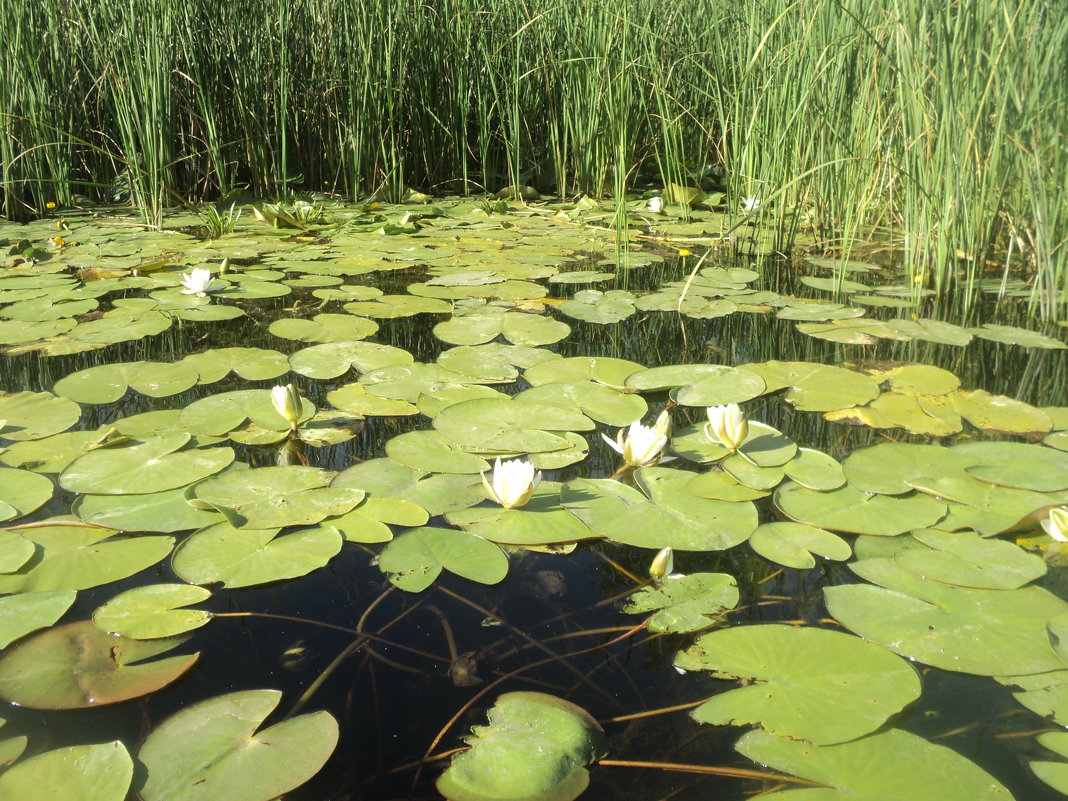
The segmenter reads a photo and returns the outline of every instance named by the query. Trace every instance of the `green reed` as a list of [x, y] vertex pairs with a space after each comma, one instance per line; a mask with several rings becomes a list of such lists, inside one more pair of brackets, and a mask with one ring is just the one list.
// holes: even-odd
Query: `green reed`
[[1033, 314], [1063, 317], [1068, 281], [1064, 177], [1068, 172], [1065, 121], [1068, 117], [1068, 20], [1050, 0], [945, 4], [934, 0], [798, 0], [654, 2], [506, 0], [488, 5], [468, 0], [231, 0], [222, 4], [207, 0], [43, 0], [0, 4], [10, 66], [0, 74], [0, 214], [30, 218], [51, 202], [129, 200], [154, 224], [169, 203], [213, 200], [243, 186], [261, 197], [286, 197], [296, 191], [396, 198], [407, 188], [481, 192], [521, 182], [558, 195], [616, 196], [656, 183], [685, 183], [712, 167], [724, 168], [729, 184], [727, 211], [736, 223], [743, 198], [756, 197], [773, 245], [787, 251], [800, 231], [827, 250], [847, 254], [858, 241], [875, 238], [894, 245], [916, 286], [939, 290], [1006, 277], [1028, 278]]

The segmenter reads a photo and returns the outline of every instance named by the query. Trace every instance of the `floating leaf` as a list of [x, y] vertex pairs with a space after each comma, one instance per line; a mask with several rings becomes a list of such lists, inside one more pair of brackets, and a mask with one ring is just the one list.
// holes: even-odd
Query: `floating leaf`
[[792, 790], [775, 792], [765, 797], [770, 800], [805, 797], [819, 801], [1005, 801], [1013, 801], [1010, 792], [994, 778], [966, 759], [948, 748], [930, 743], [918, 736], [899, 729], [892, 729], [851, 742], [824, 746], [773, 735], [763, 731], [752, 731], [743, 736], [736, 745], [738, 751], [755, 762], [827, 786], [828, 789]]
[[946, 513], [946, 505], [932, 497], [920, 494], [896, 496], [873, 495], [862, 492], [849, 485], [825, 492], [811, 491], [789, 481], [775, 492], [775, 505], [786, 515], [796, 521], [822, 528], [851, 533], [885, 536], [894, 536], [913, 529], [930, 526], [939, 521]]
[[852, 556], [852, 550], [847, 542], [835, 535], [818, 528], [802, 524], [789, 522], [772, 522], [760, 526], [750, 537], [750, 545], [756, 552], [770, 561], [796, 569], [808, 569], [814, 567], [816, 563], [812, 553], [834, 560], [843, 561]]
[[20, 441], [41, 439], [66, 430], [79, 420], [81, 411], [79, 406], [69, 399], [57, 397], [47, 392], [36, 393], [27, 391], [11, 394], [0, 394], [0, 418], [4, 423], [0, 430], [0, 440]]
[[769, 393], [784, 387], [789, 387], [784, 399], [800, 410], [825, 412], [867, 403], [879, 396], [879, 385], [869, 377], [844, 368], [804, 362], [790, 362], [771, 361], [762, 363], [741, 365], [741, 369], [752, 371], [764, 379]]
[[131, 389], [151, 397], [165, 397], [183, 392], [195, 385], [199, 379], [198, 371], [191, 365], [185, 362], [170, 363], [138, 361], [132, 362], [98, 365], [69, 374], [55, 384], [54, 389], [58, 394], [80, 403], [93, 404], [111, 403], [120, 399]]
[[433, 425], [445, 438], [464, 447], [487, 451], [530, 453], [565, 448], [569, 442], [561, 436], [561, 432], [593, 430], [595, 424], [577, 409], [560, 407], [555, 404], [492, 399], [488, 398], [464, 401], [447, 407], [434, 418]]
[[229, 801], [270, 801], [299, 786], [316, 774], [334, 751], [338, 738], [337, 722], [325, 711], [305, 714], [257, 731], [282, 698], [282, 693], [274, 690], [252, 690], [222, 695], [183, 709], [164, 721], [148, 735], [137, 756], [148, 773], [138, 793], [147, 801], [196, 801], [200, 799], [225, 799]]
[[175, 489], [140, 495], [111, 496], [105, 495], [81, 495], [72, 506], [72, 511], [82, 520], [118, 530], [170, 533], [200, 528], [222, 520], [222, 515], [212, 510], [197, 509], [189, 505], [185, 500], [186, 486]]
[[56, 627], [14, 644], [0, 658], [0, 696], [13, 703], [36, 709], [72, 709], [115, 703], [151, 693], [171, 683], [192, 667], [198, 657], [198, 653], [145, 662], [149, 658], [173, 649], [186, 640], [182, 637], [148, 641], [134, 640], [105, 633], [90, 621], [81, 621]]
[[648, 410], [648, 405], [639, 395], [624, 393], [610, 387], [590, 381], [571, 381], [546, 383], [526, 390], [515, 396], [518, 403], [546, 403], [572, 409], [578, 408], [591, 419], [615, 427], [623, 427], [642, 419]]
[[511, 692], [500, 696], [488, 714], [489, 726], [474, 727], [468, 741], [472, 748], [454, 755], [449, 768], [436, 780], [437, 789], [444, 796], [455, 801], [572, 801], [586, 789], [589, 780], [585, 766], [604, 755], [608, 744], [600, 727], [586, 711], [567, 701], [545, 694], [533, 692]]
[[182, 362], [194, 368], [199, 373], [199, 383], [204, 384], [215, 383], [232, 372], [248, 380], [268, 380], [276, 378], [288, 372], [289, 368], [285, 355], [275, 350], [246, 347], [214, 348], [201, 353], [186, 356]]
[[1043, 412], [1028, 404], [1003, 396], [994, 395], [982, 390], [968, 392], [957, 390], [948, 396], [955, 410], [977, 428], [1021, 434], [1047, 433], [1052, 429], [1052, 422]]
[[1068, 346], [1059, 340], [1022, 328], [1011, 326], [987, 323], [980, 327], [968, 329], [973, 334], [981, 338], [1005, 344], [1014, 345], [1030, 348], [1053, 349], [1064, 349]]
[[72, 605], [76, 597], [76, 592], [72, 590], [55, 590], [57, 591], [23, 592], [11, 596], [0, 598], [0, 648], [5, 648], [12, 642], [33, 631], [50, 626], [58, 620]]
[[889, 717], [920, 698], [921, 685], [916, 671], [905, 661], [881, 647], [851, 635], [825, 629], [769, 624], [723, 629], [702, 635], [694, 645], [676, 656], [675, 666], [688, 670], [710, 670], [716, 677], [744, 679], [746, 686], [714, 695], [691, 714], [697, 721], [717, 725], [757, 724], [770, 732], [824, 746], [853, 740], [879, 728]]
[[644, 369], [642, 365], [631, 361], [606, 357], [571, 357], [538, 364], [525, 370], [524, 379], [533, 386], [553, 382], [583, 381], [589, 380], [619, 389], [625, 388], [627, 376]]
[[919, 529], [911, 533], [914, 538], [929, 548], [911, 548], [900, 551], [895, 557], [898, 564], [907, 570], [931, 580], [959, 586], [994, 589], [1015, 589], [1046, 574], [1046, 565], [1041, 557], [1027, 552], [1012, 543], [1000, 540], [985, 539], [972, 532], [951, 533], [928, 529]]
[[1045, 492], [1068, 489], [1068, 453], [1032, 444], [1009, 442], [976, 442], [961, 444], [954, 449], [956, 453], [974, 462], [965, 469], [968, 474], [981, 480], [1002, 486]]
[[889, 380], [889, 386], [893, 391], [909, 395], [944, 395], [960, 387], [960, 379], [949, 371], [929, 365], [906, 365], [889, 371], [886, 375]]
[[7, 520], [25, 515], [39, 508], [51, 498], [54, 488], [51, 480], [38, 474], [20, 469], [0, 468], [0, 520]]
[[369, 460], [353, 466], [341, 472], [333, 482], [331, 486], [359, 488], [376, 497], [388, 497], [407, 501], [422, 507], [432, 516], [472, 506], [484, 499], [484, 494], [469, 491], [476, 484], [470, 475], [458, 474], [451, 475], [445, 474], [432, 475], [400, 465], [387, 458]]
[[405, 350], [380, 343], [355, 341], [337, 341], [307, 347], [292, 354], [288, 359], [293, 371], [311, 378], [320, 379], [334, 378], [347, 374], [351, 368], [361, 372], [369, 372], [380, 368], [411, 363], [415, 358]]
[[806, 448], [799, 448], [795, 457], [783, 465], [784, 473], [797, 484], [808, 489], [822, 491], [833, 490], [843, 485], [846, 480], [842, 466], [832, 457], [817, 450]]
[[201, 587], [184, 584], [149, 584], [120, 593], [94, 611], [93, 622], [102, 630], [126, 637], [143, 640], [175, 636], [205, 625], [211, 618], [211, 614], [201, 610], [188, 610], [179, 608], [206, 600], [212, 593]]
[[430, 514], [424, 509], [411, 502], [392, 498], [368, 498], [355, 509], [340, 516], [331, 518], [327, 521], [329, 526], [338, 530], [347, 541], [361, 543], [387, 542], [392, 539], [393, 534], [387, 523], [407, 527], [422, 526], [428, 522]]
[[508, 570], [508, 558], [498, 546], [479, 537], [465, 532], [431, 527], [418, 527], [400, 534], [385, 546], [379, 558], [379, 566], [393, 584], [408, 592], [421, 592], [430, 587], [444, 568], [470, 580], [485, 584], [495, 584], [503, 580]]
[[888, 320], [888, 325], [899, 333], [914, 339], [961, 347], [966, 346], [972, 339], [972, 335], [968, 330], [961, 327], [944, 321], [925, 319], [914, 320], [906, 318]]
[[593, 533], [577, 518], [561, 506], [559, 484], [543, 481], [537, 488], [529, 501], [520, 508], [507, 509], [497, 506], [470, 508], [447, 513], [445, 518], [451, 523], [491, 541], [507, 544], [524, 545], [552, 544], [575, 541], [592, 537]]
[[646, 586], [630, 597], [623, 611], [629, 614], [646, 614], [654, 612], [646, 624], [650, 631], [669, 633], [686, 633], [700, 630], [716, 624], [723, 613], [735, 607], [739, 600], [739, 594], [735, 580], [732, 576], [720, 573], [697, 573], [681, 576], [667, 576], [657, 585]]
[[278, 537], [279, 528], [264, 529], [236, 528], [225, 522], [202, 529], [183, 541], [172, 556], [172, 568], [179, 577], [192, 584], [222, 583], [226, 587], [244, 587], [303, 576], [327, 564], [341, 549], [342, 539], [338, 531], [328, 526], [305, 529]]
[[386, 455], [394, 461], [411, 468], [428, 472], [447, 473], [474, 474], [489, 470], [490, 466], [487, 461], [473, 454], [466, 453], [433, 430], [418, 430], [400, 434], [392, 438], [386, 445]]
[[287, 339], [309, 342], [329, 343], [358, 341], [378, 332], [378, 325], [372, 321], [346, 314], [321, 313], [310, 319], [296, 318], [286, 318], [274, 321], [269, 327], [270, 334]]
[[133, 761], [120, 740], [103, 744], [70, 746], [41, 753], [20, 762], [0, 775], [0, 799], [34, 799], [38, 801], [122, 801], [126, 798], [133, 774]]

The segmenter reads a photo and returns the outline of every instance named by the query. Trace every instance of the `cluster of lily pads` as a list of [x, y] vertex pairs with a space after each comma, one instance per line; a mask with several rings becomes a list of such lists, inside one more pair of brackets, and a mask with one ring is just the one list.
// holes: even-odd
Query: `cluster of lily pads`
[[[587, 540], [647, 549], [654, 580], [634, 592], [624, 608], [652, 631], [701, 636], [675, 659], [680, 669], [739, 679], [746, 685], [714, 696], [693, 713], [701, 723], [757, 726], [736, 747], [754, 761], [829, 787], [827, 798], [1006, 799], [1009, 792], [976, 764], [886, 722], [920, 696], [921, 680], [906, 660], [998, 679], [1034, 712], [1068, 726], [1068, 654], [1062, 645], [1068, 604], [1037, 585], [1068, 539], [1068, 406], [1039, 407], [962, 386], [949, 370], [915, 363], [862, 369], [794, 361], [654, 366], [596, 355], [565, 358], [548, 348], [572, 330], [546, 308], [585, 322], [608, 324], [654, 310], [708, 319], [742, 309], [836, 328], [807, 333], [857, 345], [887, 334], [965, 345], [940, 322], [860, 320], [845, 304], [814, 303], [748, 287], [759, 276], [749, 269], [701, 267], [644, 295], [618, 289], [552, 302], [545, 284], [604, 279], [561, 267], [599, 235], [587, 228], [555, 238], [552, 254], [524, 252], [521, 242], [597, 211], [588, 206], [502, 221], [428, 206], [397, 223], [359, 208], [326, 236], [265, 227], [266, 243], [239, 235], [205, 245], [173, 233], [149, 264], [111, 242], [88, 264], [93, 220], [64, 229], [63, 244], [15, 243], [0, 279], [0, 337], [14, 354], [72, 354], [186, 325], [245, 317], [243, 305], [302, 292], [319, 302], [307, 316], [295, 304], [266, 327], [288, 352], [254, 347], [213, 347], [172, 361], [110, 361], [77, 368], [43, 391], [24, 389], [0, 397], [0, 563], [0, 697], [29, 708], [70, 709], [116, 702], [158, 691], [194, 667], [197, 654], [151, 659], [186, 643], [213, 615], [198, 608], [214, 591], [294, 579], [327, 565], [345, 547], [381, 545], [376, 566], [400, 590], [422, 593], [446, 570], [483, 585], [503, 581], [519, 549], [566, 554]], [[19, 760], [26, 737], [0, 741], [0, 796], [25, 797], [47, 775], [77, 799], [102, 782], [93, 799], [122, 801], [131, 785], [147, 801], [209, 796], [252, 801], [274, 798], [315, 774], [335, 746], [338, 726], [326, 712], [304, 715], [256, 732], [279, 699], [271, 690], [252, 690], [211, 698], [159, 724], [138, 749], [139, 779], [121, 742], [61, 748]], [[438, 785], [448, 798], [574, 798], [587, 786], [586, 764], [603, 757], [607, 744], [592, 717], [571, 703], [538, 694], [506, 694]], [[776, 625], [721, 627], [740, 598], [734, 578], [723, 573], [674, 573], [678, 553], [720, 551], [745, 545], [776, 566], [802, 570], [847, 559], [857, 582], [825, 590], [829, 614], [853, 633]], [[935, 444], [888, 442], [837, 459], [750, 415], [771, 395], [800, 414], [940, 437], [965, 430], [1003, 438]], [[383, 452], [338, 471], [312, 466], [318, 454], [349, 442], [374, 418], [430, 421], [388, 439]], [[433, 361], [373, 340], [380, 318], [449, 313], [432, 331], [447, 347]], [[60, 622], [80, 591], [120, 581], [166, 559], [172, 579], [123, 591], [98, 607], [90, 620]], [[366, 273], [417, 269], [426, 274], [403, 295], [345, 281]], [[132, 393], [159, 400], [157, 409], [92, 425], [87, 409], [105, 409]], [[1068, 762], [1048, 759], [1032, 765], [1041, 780], [1068, 792]], [[517, 742], [509, 730], [547, 719], [543, 737]], [[1040, 742], [1068, 758], [1067, 733]], [[502, 750], [530, 771], [501, 771]], [[164, 400], [191, 391], [198, 399], [166, 409]], [[1029, 345], [1053, 349], [1064, 344], [1035, 334]], [[210, 755], [190, 741], [210, 730]], [[967, 333], [995, 338], [1006, 331], [988, 327]], [[634, 253], [631, 270], [658, 257]]]

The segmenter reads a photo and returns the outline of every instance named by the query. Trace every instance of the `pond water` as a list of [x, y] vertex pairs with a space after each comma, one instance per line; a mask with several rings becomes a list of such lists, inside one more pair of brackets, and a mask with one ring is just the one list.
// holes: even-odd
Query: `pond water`
[[[637, 204], [624, 267], [602, 214], [587, 205], [498, 206], [444, 199], [433, 204], [287, 211], [294, 228], [276, 228], [243, 216], [234, 231], [207, 241], [196, 217], [175, 215], [158, 234], [110, 210], [70, 211], [28, 225], [0, 224], [0, 341], [5, 349], [0, 406], [0, 636], [1, 737], [2, 791], [26, 788], [79, 757], [113, 782], [97, 799], [214, 797], [312, 800], [505, 797], [490, 765], [534, 766], [513, 797], [572, 798], [589, 781], [582, 798], [749, 798], [756, 792], [829, 785], [848, 798], [1058, 798], [1065, 789], [1068, 601], [1060, 546], [1039, 524], [1068, 502], [1068, 373], [1057, 331], [1035, 330], [1011, 298], [968, 311], [904, 283], [886, 259], [856, 257], [837, 274], [830, 259], [736, 258], [714, 246], [722, 219], [699, 212], [650, 220]], [[497, 711], [450, 785], [434, 785], [452, 755], [503, 694], [518, 690], [551, 707], [584, 732], [574, 746], [556, 729], [518, 739], [550, 713]], [[543, 477], [530, 500], [502, 510], [482, 485], [497, 457], [531, 458]], [[630, 470], [604, 437], [667, 414], [671, 436]], [[705, 431], [706, 407], [739, 403], [749, 426], [734, 445]], [[258, 755], [248, 744], [262, 719], [294, 726]], [[213, 277], [203, 296], [182, 292], [182, 273], [209, 268]], [[290, 384], [298, 391], [292, 427], [269, 390]], [[247, 728], [232, 728], [236, 692], [271, 689], [281, 697], [244, 696]], [[650, 582], [652, 557], [671, 545], [672, 575]], [[72, 799], [91, 791], [75, 777], [64, 777]]]

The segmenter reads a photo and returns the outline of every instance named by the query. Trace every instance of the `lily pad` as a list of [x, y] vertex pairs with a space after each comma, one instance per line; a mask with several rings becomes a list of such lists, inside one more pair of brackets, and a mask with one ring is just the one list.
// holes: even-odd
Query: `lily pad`
[[389, 458], [398, 463], [414, 469], [428, 472], [445, 473], [476, 474], [488, 470], [490, 466], [487, 461], [473, 454], [466, 453], [460, 448], [452, 444], [436, 431], [430, 430], [418, 430], [402, 433], [392, 438], [386, 445], [386, 453]]
[[166, 397], [186, 391], [199, 381], [198, 371], [185, 361], [172, 363], [137, 361], [94, 366], [68, 375], [55, 384], [54, 389], [58, 394], [80, 403], [91, 404], [105, 404], [120, 400], [130, 388], [148, 397]]
[[12, 642], [29, 633], [52, 625], [70, 608], [76, 597], [74, 589], [36, 592], [24, 592], [14, 595], [0, 598], [0, 648], [5, 648]]
[[946, 505], [932, 497], [920, 494], [890, 496], [864, 493], [848, 485], [825, 493], [809, 490], [791, 482], [779, 486], [775, 496], [775, 505], [786, 515], [796, 521], [817, 527], [850, 533], [884, 536], [894, 536], [916, 528], [931, 526], [939, 521], [946, 513]]
[[126, 798], [133, 774], [133, 760], [120, 740], [108, 743], [70, 746], [41, 753], [18, 763], [0, 775], [0, 799], [34, 799], [38, 801], [122, 801]]
[[1003, 396], [993, 395], [983, 390], [966, 391], [958, 390], [948, 396], [955, 410], [977, 428], [984, 430], [992, 430], [1020, 434], [1044, 434], [1052, 430], [1052, 422], [1046, 414], [1028, 404]]
[[524, 379], [534, 387], [545, 383], [591, 380], [595, 382], [619, 389], [624, 389], [627, 377], [644, 369], [643, 365], [627, 360], [605, 357], [570, 357], [534, 365], [524, 371]]
[[488, 714], [489, 726], [475, 727], [468, 741], [472, 748], [454, 756], [449, 767], [437, 780], [437, 789], [444, 796], [455, 801], [572, 801], [586, 789], [589, 780], [585, 766], [604, 755], [608, 744], [599, 725], [586, 711], [565, 700], [537, 692], [514, 692], [501, 695]]
[[691, 713], [697, 721], [717, 725], [757, 724], [770, 732], [823, 746], [850, 741], [876, 730], [891, 716], [918, 699], [921, 691], [919, 676], [907, 662], [881, 647], [851, 635], [825, 629], [769, 624], [724, 629], [708, 633], [674, 659], [676, 666], [688, 670], [710, 670], [716, 677], [745, 679], [746, 686], [715, 695]]
[[203, 601], [210, 597], [211, 592], [201, 587], [184, 584], [150, 584], [120, 593], [94, 611], [93, 622], [104, 631], [135, 639], [143, 640], [172, 637], [203, 626], [212, 618], [209, 612], [179, 608]]
[[648, 629], [655, 632], [674, 633], [687, 633], [707, 628], [718, 623], [723, 613], [735, 607], [740, 599], [735, 579], [728, 574], [716, 573], [695, 573], [686, 575], [665, 577], [659, 584], [646, 586], [630, 597], [623, 611], [629, 614], [645, 614], [655, 612], [646, 623]]
[[543, 481], [537, 488], [529, 501], [523, 507], [507, 509], [495, 505], [464, 509], [447, 513], [446, 518], [449, 522], [493, 542], [518, 545], [535, 545], [571, 542], [592, 537], [593, 533], [579, 520], [562, 506], [560, 500], [560, 484]]
[[468, 400], [446, 407], [434, 418], [433, 425], [446, 439], [464, 447], [485, 451], [496, 451], [505, 453], [550, 451], [567, 447], [568, 441], [561, 436], [562, 432], [591, 430], [595, 427], [593, 422], [578, 410], [547, 403], [521, 402], [488, 398]]
[[932, 445], [924, 445], [912, 443], [882, 443], [875, 446], [855, 451], [846, 458], [842, 466], [845, 476], [852, 487], [863, 492], [887, 494], [904, 494], [912, 490], [911, 479], [933, 475], [946, 477], [964, 474], [964, 469], [973, 462], [955, 449]]
[[1010, 542], [981, 538], [976, 533], [962, 532], [951, 533], [929, 529], [919, 529], [911, 533], [914, 538], [929, 547], [924, 549], [906, 548], [895, 555], [896, 562], [907, 570], [931, 580], [959, 586], [1009, 590], [1018, 588], [1046, 574], [1046, 565], [1041, 557], [1027, 552]]
[[428, 522], [430, 514], [424, 509], [411, 502], [392, 498], [368, 498], [356, 508], [340, 516], [330, 518], [326, 523], [331, 527], [337, 529], [347, 541], [361, 543], [389, 542], [394, 534], [387, 524], [409, 527], [422, 526]]
[[887, 321], [889, 325], [896, 331], [913, 339], [960, 347], [968, 345], [973, 338], [971, 333], [966, 329], [954, 324], [937, 320], [900, 318]]
[[26, 391], [12, 394], [0, 394], [0, 418], [4, 423], [0, 430], [0, 440], [20, 441], [41, 439], [66, 430], [77, 422], [81, 413], [80, 406], [66, 398], [61, 398], [47, 392], [32, 392]]
[[226, 347], [213, 349], [184, 357], [182, 362], [194, 368], [199, 373], [199, 383], [204, 384], [215, 383], [232, 372], [243, 378], [250, 380], [270, 380], [285, 374], [290, 370], [285, 355], [275, 350], [246, 347]]
[[648, 410], [647, 402], [637, 394], [628, 394], [602, 384], [591, 381], [548, 382], [523, 391], [516, 398], [517, 403], [546, 403], [572, 409], [578, 408], [591, 419], [615, 427], [623, 427], [642, 419]]
[[373, 342], [351, 341], [336, 341], [310, 346], [295, 352], [289, 358], [289, 362], [294, 372], [316, 379], [335, 378], [346, 374], [351, 368], [361, 372], [368, 372], [380, 368], [411, 363], [415, 358], [406, 351], [392, 346]]
[[373, 335], [378, 331], [378, 325], [370, 320], [346, 314], [321, 313], [310, 319], [296, 318], [286, 318], [274, 321], [269, 327], [270, 333], [279, 337], [299, 341], [325, 343], [358, 341]]
[[1037, 332], [1013, 326], [1001, 325], [988, 323], [976, 328], [969, 329], [970, 333], [981, 338], [1001, 343], [1029, 348], [1054, 349], [1063, 349], [1068, 347], [1065, 343]]
[[236, 528], [225, 522], [202, 529], [183, 541], [172, 556], [172, 568], [178, 576], [192, 584], [222, 583], [226, 587], [244, 587], [303, 576], [327, 564], [341, 549], [342, 539], [338, 531], [328, 526], [305, 529], [278, 537], [279, 528], [262, 529]]
[[851, 742], [822, 746], [754, 730], [742, 737], [736, 745], [737, 751], [759, 764], [792, 774], [827, 787], [829, 789], [787, 790], [772, 793], [765, 798], [774, 801], [804, 797], [816, 801], [945, 801], [1012, 801], [1012, 795], [1002, 784], [968, 760], [946, 747], [930, 743], [918, 736], [899, 729], [892, 729]]
[[26, 470], [10, 468], [0, 468], [0, 521], [23, 516], [39, 508], [51, 498], [54, 488], [51, 480], [44, 476]]
[[953, 451], [974, 463], [964, 469], [967, 473], [981, 480], [1002, 486], [1045, 492], [1068, 489], [1068, 453], [1033, 444], [1006, 442], [978, 442], [959, 445]]
[[472, 506], [484, 499], [484, 494], [470, 491], [476, 484], [470, 475], [458, 474], [429, 474], [400, 465], [387, 458], [367, 460], [342, 471], [332, 483], [333, 487], [352, 487], [361, 489], [375, 497], [384, 497], [407, 501], [423, 508], [432, 516]]
[[147, 772], [140, 794], [145, 801], [199, 801], [203, 799], [226, 799], [230, 801], [270, 801], [299, 786], [316, 774], [334, 751], [338, 738], [337, 722], [327, 713], [321, 711], [295, 717], [257, 731], [281, 700], [282, 693], [275, 690], [251, 690], [218, 696], [183, 709], [163, 722], [149, 734], [137, 755]]
[[783, 466], [784, 473], [797, 484], [810, 490], [826, 491], [835, 489], [843, 485], [846, 480], [842, 465], [832, 457], [820, 451], [807, 448], [799, 448], [795, 457]]
[[400, 534], [385, 546], [379, 558], [379, 567], [394, 585], [409, 592], [421, 592], [433, 584], [444, 568], [464, 578], [483, 584], [495, 584], [504, 579], [508, 570], [508, 558], [498, 546], [480, 537], [461, 531], [430, 527], [418, 527]]
[[454, 317], [435, 326], [434, 333], [440, 340], [457, 345], [476, 345], [492, 341], [499, 335], [516, 344], [535, 346], [558, 342], [570, 333], [570, 325], [541, 315], [506, 312], [502, 314], [471, 314]]
[[161, 492], [138, 495], [111, 496], [107, 495], [81, 495], [72, 506], [72, 511], [82, 520], [118, 530], [170, 533], [200, 528], [222, 520], [222, 515], [212, 510], [197, 509], [189, 505], [185, 500], [186, 487], [181, 487]]
[[772, 522], [760, 526], [750, 537], [750, 545], [756, 552], [770, 561], [796, 569], [808, 569], [814, 567], [816, 563], [812, 553], [837, 561], [844, 561], [852, 555], [852, 550], [849, 544], [841, 538], [822, 529], [802, 524], [787, 522]]
[[800, 410], [825, 412], [865, 404], [879, 396], [878, 383], [869, 377], [845, 368], [804, 362], [790, 362], [771, 361], [767, 362], [742, 365], [741, 368], [755, 373], [764, 379], [769, 393], [788, 386], [785, 400]]
[[80, 621], [56, 627], [15, 644], [0, 657], [0, 697], [18, 705], [38, 709], [72, 709], [115, 703], [151, 693], [171, 683], [193, 666], [199, 654], [176, 656], [145, 662], [149, 658], [173, 649], [186, 640], [182, 637], [147, 641], [134, 640], [107, 634], [89, 621]]

